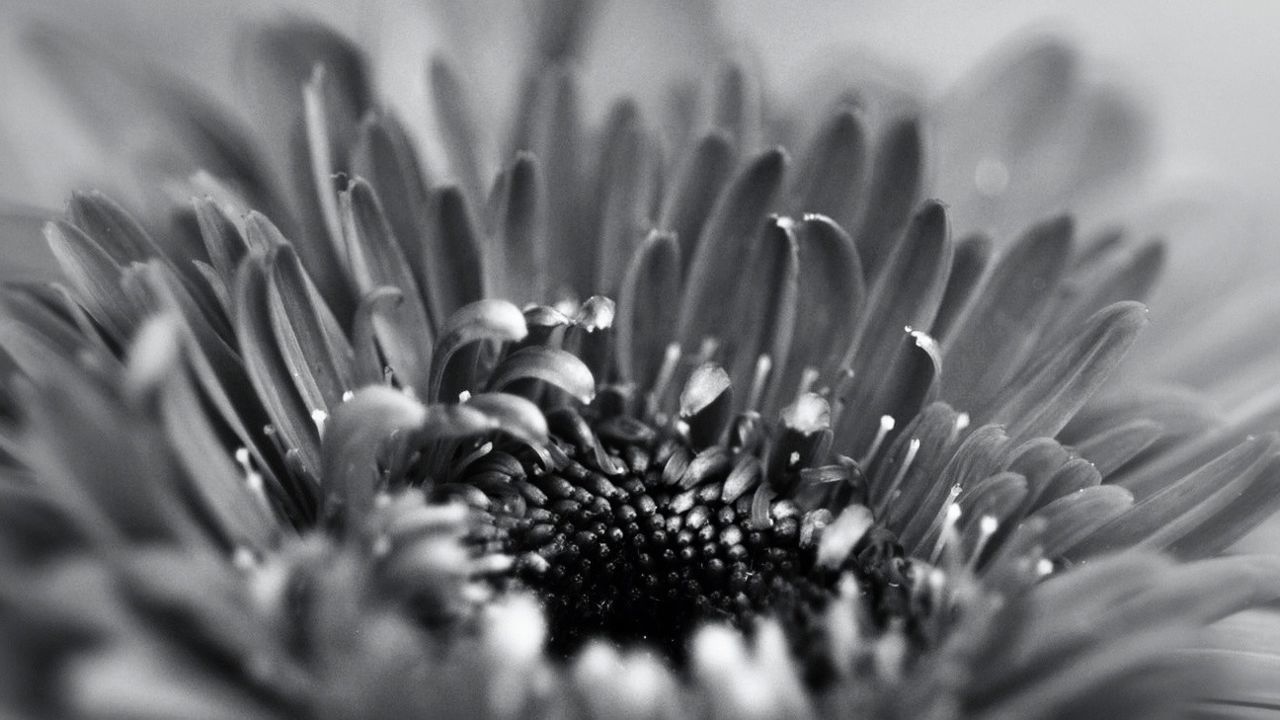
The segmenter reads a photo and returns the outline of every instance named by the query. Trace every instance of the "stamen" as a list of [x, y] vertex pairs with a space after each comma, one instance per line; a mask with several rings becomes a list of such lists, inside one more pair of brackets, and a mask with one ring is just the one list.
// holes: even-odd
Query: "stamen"
[[770, 372], [772, 368], [772, 360], [768, 354], [761, 354], [757, 359], [750, 391], [746, 407], [748, 410], [758, 408], [763, 397]]
[[943, 518], [942, 524], [929, 559], [930, 564], [936, 564], [944, 548], [955, 543], [958, 539], [956, 532], [956, 526], [962, 515], [961, 507], [954, 501], [961, 491], [958, 485], [952, 487], [949, 493], [949, 498]]
[[698, 355], [697, 366], [711, 362], [720, 346], [720, 340], [713, 336], [705, 336], [702, 340]]
[[348, 402], [354, 398], [354, 392], [350, 390], [346, 390], [348, 391], [344, 391], [341, 398], [343, 402]]
[[888, 433], [894, 429], [896, 422], [892, 416], [888, 415], [883, 415], [880, 419], [880, 425], [876, 435], [860, 462], [860, 466], [868, 469], [876, 457]]
[[234, 550], [232, 556], [232, 563], [238, 570], [245, 571], [252, 569], [258, 564], [257, 558], [252, 550], [243, 546], [237, 546]]
[[845, 408], [846, 404], [844, 399], [852, 383], [855, 373], [850, 367], [842, 367], [837, 371], [837, 376], [831, 396], [834, 400], [833, 404], [832, 421], [832, 427], [837, 427], [841, 416]]
[[1047, 558], [1040, 558], [1036, 564], [1036, 573], [1041, 577], [1048, 576], [1054, 572], [1054, 565], [1053, 561]]
[[328, 413], [320, 409], [311, 410], [310, 417], [317, 429], [319, 435], [323, 438], [325, 431], [327, 419], [329, 418]]
[[665, 349], [663, 361], [650, 393], [649, 402], [650, 410], [655, 409], [666, 395], [682, 355], [682, 349], [678, 343], [671, 343]]
[[984, 515], [980, 518], [979, 525], [979, 535], [976, 541], [971, 555], [967, 561], [967, 565], [968, 569], [972, 570], [976, 568], [978, 561], [988, 543], [997, 530], [999, 526], [998, 520], [993, 516], [989, 515]]
[[890, 503], [894, 500], [899, 488], [918, 453], [921, 446], [920, 438], [912, 438], [909, 442], [907, 450], [902, 463], [897, 470], [890, 484], [886, 489], [882, 498], [876, 505], [876, 517], [883, 517]]
[[263, 510], [270, 513], [271, 507], [265, 492], [264, 477], [253, 468], [249, 451], [246, 447], [238, 447], [234, 453], [234, 459], [241, 468], [243, 473], [246, 486], [258, 501]]
[[468, 390], [463, 390], [459, 392], [458, 400], [459, 404], [468, 402], [472, 396], [471, 392]]
[[817, 368], [806, 366], [802, 373], [797, 391], [797, 397], [802, 396], [809, 392], [818, 379], [820, 374]]

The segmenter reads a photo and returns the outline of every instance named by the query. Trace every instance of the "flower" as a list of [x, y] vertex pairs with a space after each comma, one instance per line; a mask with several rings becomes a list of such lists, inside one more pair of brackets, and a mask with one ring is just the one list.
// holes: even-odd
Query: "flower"
[[[682, 94], [673, 126], [660, 132], [638, 102], [619, 100], [598, 132], [583, 123], [572, 61], [586, 23], [586, 2], [548, 4], [510, 132], [510, 155], [491, 185], [463, 75], [440, 58], [428, 70], [451, 182], [426, 171], [397, 115], [377, 105], [362, 52], [326, 27], [295, 21], [260, 29], [247, 47], [255, 123], [251, 133], [183, 88], [118, 68], [54, 31], [38, 45], [89, 108], [105, 100], [82, 72], [103, 67], [159, 114], [158, 188], [172, 198], [141, 220], [101, 193], [77, 193], [44, 233], [69, 285], [11, 286], [3, 296], [4, 441], [4, 701], [15, 714], [150, 717], [659, 716], [1086, 717], [1230, 710], [1269, 702], [1262, 679], [1227, 679], [1222, 661], [1245, 665], [1257, 648], [1202, 633], [1211, 622], [1280, 597], [1276, 558], [1219, 554], [1280, 505], [1276, 438], [1211, 423], [1191, 399], [1099, 392], [1147, 321], [1143, 298], [1163, 251], [1110, 233], [1079, 243], [1070, 216], [1038, 220], [997, 249], [982, 235], [953, 240], [946, 205], [923, 197], [924, 129], [909, 98], [837, 92], [803, 153], [759, 147], [768, 133], [752, 73], [732, 63], [718, 73], [707, 132]], [[802, 127], [816, 118], [782, 116], [778, 126]]]

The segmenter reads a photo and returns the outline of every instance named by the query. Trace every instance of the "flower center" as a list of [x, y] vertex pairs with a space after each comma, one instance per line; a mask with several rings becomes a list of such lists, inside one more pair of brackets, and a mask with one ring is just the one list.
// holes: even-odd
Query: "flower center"
[[505, 533], [503, 550], [516, 558], [516, 577], [541, 597], [550, 623], [552, 651], [568, 655], [591, 638], [650, 645], [680, 659], [692, 629], [708, 621], [728, 622], [747, 631], [762, 613], [776, 617], [795, 634], [813, 631], [844, 570], [854, 571], [870, 610], [880, 619], [907, 616], [908, 566], [889, 533], [878, 528], [868, 532], [845, 563], [833, 568], [816, 562], [821, 524], [790, 501], [767, 498], [763, 516], [758, 493], [743, 492], [733, 477], [737, 456], [730, 448], [714, 446], [695, 453], [684, 438], [621, 415], [590, 425], [573, 411], [559, 410], [549, 416], [554, 435], [548, 465], [520, 461], [517, 472], [512, 455], [496, 452], [469, 467], [467, 475], [481, 482], [488, 473], [504, 474], [520, 498], [494, 514]]

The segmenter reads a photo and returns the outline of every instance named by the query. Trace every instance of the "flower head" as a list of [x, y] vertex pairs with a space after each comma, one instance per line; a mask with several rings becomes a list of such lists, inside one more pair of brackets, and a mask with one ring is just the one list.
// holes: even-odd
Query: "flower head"
[[[142, 221], [100, 193], [77, 194], [44, 232], [69, 285], [13, 286], [3, 295], [3, 359], [16, 371], [4, 387], [4, 485], [5, 659], [18, 679], [0, 697], [18, 712], [159, 717], [478, 716], [1041, 717], [1166, 714], [1195, 700], [1221, 710], [1234, 702], [1198, 642], [1205, 624], [1280, 596], [1280, 568], [1272, 557], [1216, 556], [1280, 505], [1276, 439], [1209, 424], [1191, 402], [1099, 393], [1141, 330], [1163, 250], [1110, 233], [1083, 239], [1069, 215], [1039, 220], [1011, 238], [952, 237], [948, 206], [925, 196], [925, 126], [911, 103], [838, 89], [822, 118], [762, 112], [759, 88], [745, 66], [728, 64], [716, 76], [705, 124], [682, 91], [668, 127], [624, 97], [597, 128], [583, 119], [573, 63], [587, 3], [550, 3], [509, 128], [491, 128], [469, 99], [461, 72], [437, 58], [428, 73], [446, 171], [426, 169], [398, 116], [378, 105], [362, 52], [322, 26], [295, 21], [259, 30], [249, 44], [253, 130], [149, 75], [121, 77], [183, 142], [166, 155], [157, 185], [173, 198]], [[58, 34], [42, 36], [41, 51], [72, 79], [101, 58]], [[774, 132], [766, 124], [815, 127], [797, 158], [761, 142]], [[480, 133], [511, 137], [492, 183]], [[92, 106], [95, 89], [74, 84], [75, 95]]]

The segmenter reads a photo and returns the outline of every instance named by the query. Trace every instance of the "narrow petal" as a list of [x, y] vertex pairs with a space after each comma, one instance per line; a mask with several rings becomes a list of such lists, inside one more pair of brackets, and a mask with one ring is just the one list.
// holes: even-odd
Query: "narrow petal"
[[979, 286], [991, 261], [992, 245], [991, 239], [983, 235], [971, 235], [957, 242], [952, 266], [940, 306], [932, 326], [931, 333], [944, 347], [948, 345]]
[[952, 405], [967, 412], [984, 407], [1022, 365], [1034, 346], [1046, 309], [1066, 269], [1072, 246], [1072, 223], [1064, 217], [1032, 227], [999, 260], [945, 349], [948, 371], [943, 392]]
[[306, 275], [291, 247], [285, 245], [271, 260], [268, 292], [272, 327], [283, 357], [309, 406], [314, 410], [328, 411], [341, 401], [343, 394], [355, 387], [354, 355], [349, 342], [315, 286]]
[[506, 296], [517, 302], [537, 302], [544, 299], [547, 283], [548, 248], [546, 230], [546, 188], [540, 164], [532, 155], [522, 152], [501, 176], [491, 199], [493, 238], [492, 250], [495, 261], [491, 269], [501, 279], [492, 287], [503, 288]]
[[673, 330], [679, 311], [680, 270], [681, 262], [680, 246], [673, 234], [654, 231], [632, 258], [623, 281], [618, 303], [617, 339], [619, 372], [624, 380], [635, 382], [642, 388], [650, 388], [656, 380], [666, 347], [673, 338]]
[[1147, 309], [1139, 303], [1116, 303], [1094, 315], [1080, 333], [1014, 377], [990, 404], [991, 410], [982, 414], [994, 422], [1005, 424], [1013, 437], [1051, 436], [1057, 433], [1109, 376], [1147, 323]]
[[784, 367], [781, 358], [773, 358], [775, 369], [774, 386], [785, 395], [794, 391], [807, 367], [816, 370], [821, 378], [833, 378], [843, 353], [845, 339], [852, 337], [859, 320], [866, 292], [861, 265], [850, 238], [828, 218], [811, 215], [793, 226], [798, 246], [799, 272], [798, 296], [796, 302], [796, 330]]
[[429, 67], [429, 87], [431, 103], [454, 181], [463, 188], [467, 196], [475, 198], [482, 197], [485, 188], [482, 181], [488, 170], [481, 166], [480, 153], [482, 147], [476, 133], [480, 126], [471, 107], [470, 100], [456, 71], [445, 58], [436, 56], [431, 59]]
[[[467, 385], [457, 386], [457, 381], [448, 382], [451, 359], [465, 346], [481, 341], [516, 342], [524, 338], [528, 333], [525, 317], [515, 305], [501, 300], [481, 300], [464, 307], [450, 317], [435, 348], [431, 361], [431, 380], [428, 386], [427, 398], [434, 402], [451, 400], [459, 391], [472, 389]], [[465, 374], [456, 377], [463, 378]]]
[[722, 134], [713, 132], [702, 138], [688, 155], [678, 170], [663, 202], [657, 229], [673, 233], [683, 250], [682, 275], [687, 274], [705, 225], [731, 176], [736, 159], [732, 143]]
[[651, 211], [655, 175], [651, 144], [634, 107], [624, 104], [614, 110], [607, 128], [596, 181], [597, 201], [594, 236], [599, 238], [599, 247], [579, 242], [577, 247], [567, 248], [564, 257], [582, 257], [581, 265], [595, 268], [595, 277], [589, 284], [578, 278], [574, 285], [581, 293], [588, 289], [595, 292], [614, 293], [623, 281], [626, 263], [653, 222]]
[[432, 323], [417, 283], [383, 210], [383, 205], [370, 186], [361, 179], [355, 179], [341, 198], [343, 223], [352, 274], [361, 295], [377, 287], [396, 287], [402, 294], [401, 302], [385, 316], [386, 322], [375, 320], [375, 333], [389, 364], [401, 385], [421, 390], [427, 386], [428, 370], [426, 359], [432, 344]]
[[538, 380], [563, 390], [580, 402], [588, 405], [595, 394], [595, 383], [590, 371], [583, 362], [573, 355], [563, 350], [544, 346], [524, 348], [512, 354], [499, 363], [489, 380], [489, 387], [494, 390], [501, 390], [519, 381]]
[[872, 172], [866, 191], [866, 198], [856, 232], [851, 233], [868, 278], [875, 279], [888, 264], [898, 239], [920, 197], [922, 177], [923, 151], [918, 120], [911, 118], [896, 121], [887, 128], [877, 140]]
[[1158, 492], [1137, 502], [1131, 510], [1101, 528], [1087, 540], [1071, 548], [1070, 554], [1075, 557], [1088, 557], [1104, 551], [1136, 545], [1158, 549], [1164, 548], [1222, 509], [1254, 480], [1273, 459], [1275, 437], [1249, 438], [1227, 453]]
[[734, 306], [725, 298], [737, 298], [741, 289], [738, 270], [740, 261], [754, 257], [760, 230], [780, 186], [786, 165], [786, 157], [781, 150], [770, 150], [758, 156], [739, 172], [732, 183], [724, 190], [702, 232], [689, 267], [678, 325], [677, 338], [684, 348], [695, 348], [707, 337], [720, 337], [730, 325]]
[[853, 372], [851, 391], [840, 400], [850, 409], [867, 407], [868, 416], [852, 411], [842, 413], [836, 431], [837, 449], [846, 453], [862, 453], [874, 432], [874, 423], [881, 414], [894, 411], [898, 399], [896, 390], [886, 391], [881, 385], [885, 378], [906, 378], [903, 369], [915, 368], [912, 331], [930, 326], [940, 300], [951, 259], [951, 245], [945, 212], [940, 204], [929, 201], [918, 211], [873, 286], [855, 334], [845, 354], [844, 365]]
[[853, 227], [858, 199], [861, 195], [866, 169], [868, 149], [864, 124], [854, 111], [844, 110], [837, 113], [820, 128], [803, 158], [798, 163], [789, 194], [792, 207], [797, 214], [820, 214], [831, 218], [835, 225], [844, 228]]
[[[430, 226], [425, 241], [430, 244], [424, 255], [424, 287], [434, 314], [446, 320], [464, 305], [480, 300], [485, 294], [485, 270], [480, 252], [484, 244], [465, 195], [457, 186], [446, 186], [433, 189], [430, 204]], [[437, 322], [436, 331], [441, 333], [444, 322]]]
[[505, 432], [522, 441], [534, 445], [542, 445], [548, 443], [548, 433], [546, 419], [537, 405], [522, 397], [504, 393], [480, 393], [470, 397], [465, 404], [470, 408], [479, 411], [495, 422], [496, 429]]
[[402, 393], [387, 387], [375, 386], [359, 390], [347, 401], [336, 407], [327, 424], [322, 447], [321, 473], [324, 495], [324, 515], [329, 522], [340, 521], [347, 532], [357, 532], [372, 506], [374, 495], [381, 485], [379, 462], [394, 436], [409, 435], [422, 429], [427, 420], [428, 412], [425, 406]]
[[1133, 495], [1122, 488], [1110, 485], [1102, 485], [1081, 489], [1059, 498], [1039, 509], [1031, 516], [1045, 520], [1045, 529], [1042, 536], [1042, 546], [1045, 557], [1054, 558], [1063, 556], [1067, 550], [1128, 510], [1133, 504]]
[[1155, 421], [1138, 420], [1118, 427], [1104, 429], [1095, 435], [1085, 439], [1076, 444], [1076, 450], [1082, 456], [1092, 461], [1103, 476], [1107, 477], [1149, 447], [1164, 434], [1164, 427]]
[[[351, 169], [355, 176], [365, 178], [375, 191], [392, 232], [418, 286], [425, 291], [429, 286], [427, 270], [428, 261], [426, 253], [429, 246], [423, 240], [427, 233], [429, 178], [405, 129], [395, 115], [386, 112], [366, 114], [361, 122], [352, 152]], [[442, 324], [448, 313], [437, 308], [430, 293], [424, 292], [424, 299], [430, 311], [434, 329]]]
[[320, 452], [318, 432], [311, 420], [311, 411], [297, 394], [288, 368], [276, 343], [265, 308], [269, 308], [267, 265], [264, 257], [249, 256], [242, 264], [237, 274], [233, 297], [233, 305], [236, 333], [248, 374], [285, 448], [298, 451], [303, 468], [317, 478], [320, 467]]

